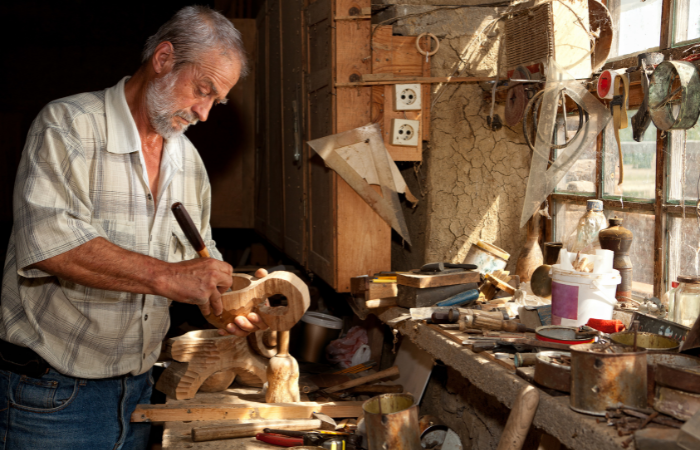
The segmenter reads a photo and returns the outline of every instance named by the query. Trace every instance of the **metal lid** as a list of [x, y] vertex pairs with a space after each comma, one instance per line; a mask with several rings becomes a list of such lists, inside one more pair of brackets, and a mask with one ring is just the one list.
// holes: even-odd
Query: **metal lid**
[[587, 200], [587, 210], [590, 211], [603, 211], [603, 201], [601, 200]]
[[610, 227], [611, 226], [619, 226], [622, 224], [623, 220], [623, 219], [616, 216], [613, 217], [608, 219]]
[[676, 280], [680, 283], [693, 284], [700, 284], [700, 277], [686, 276], [678, 276]]

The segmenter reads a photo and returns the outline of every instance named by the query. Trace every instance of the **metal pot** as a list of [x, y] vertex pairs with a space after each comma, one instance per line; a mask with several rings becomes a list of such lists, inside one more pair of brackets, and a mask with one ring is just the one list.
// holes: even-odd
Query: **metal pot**
[[[678, 351], [680, 344], [679, 342], [673, 339], [656, 334], [647, 332], [637, 332], [637, 346], [640, 348], [646, 349], [650, 352], [673, 352]], [[634, 332], [628, 332], [630, 331], [611, 334], [610, 339], [617, 344], [631, 346], [634, 344]]]

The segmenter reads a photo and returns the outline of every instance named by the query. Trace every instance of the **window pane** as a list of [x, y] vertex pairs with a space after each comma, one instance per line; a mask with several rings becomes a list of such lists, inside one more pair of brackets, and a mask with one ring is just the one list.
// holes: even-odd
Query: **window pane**
[[636, 114], [637, 110], [629, 110], [628, 115], [630, 123], [628, 127], [619, 131], [620, 140], [623, 154], [624, 174], [624, 180], [621, 186], [617, 185], [619, 178], [618, 149], [616, 140], [610, 131], [606, 129], [604, 145], [605, 156], [604, 169], [607, 175], [604, 190], [605, 196], [616, 199], [622, 196], [632, 198], [651, 200], [655, 199], [656, 165], [656, 129], [652, 122], [647, 129], [641, 142], [634, 141], [632, 134], [631, 118]]
[[669, 244], [668, 265], [668, 283], [669, 287], [672, 281], [676, 281], [678, 276], [684, 275], [689, 276], [700, 276], [699, 263], [700, 251], [700, 231], [697, 218], [693, 216], [689, 216], [685, 219], [679, 216], [669, 214], [667, 222]]
[[[596, 143], [594, 140], [589, 147], [584, 150], [572, 167], [559, 182], [556, 189], [557, 192], [578, 193], [586, 193], [595, 194], [596, 190], [595, 184], [596, 164]], [[578, 128], [579, 121], [578, 114], [567, 116], [566, 126], [567, 130], [567, 141], [574, 137]], [[557, 144], [564, 144], [564, 135], [563, 116], [557, 118]], [[564, 150], [558, 150], [559, 153]]]
[[694, 0], [675, 0], [674, 44], [700, 38], [700, 1]]
[[660, 38], [662, 7], [663, 0], [608, 0], [608, 7], [611, 13], [616, 30], [609, 58], [621, 56], [653, 48], [660, 47]]
[[[698, 184], [700, 181], [700, 122], [687, 131], [687, 143], [685, 147], [685, 199], [695, 203], [698, 198]], [[682, 176], [683, 170], [683, 142], [686, 136], [686, 131], [671, 131], [670, 136], [669, 177], [668, 182], [668, 196], [669, 200], [679, 201], [683, 195], [683, 180]]]
[[[649, 297], [653, 295], [654, 267], [653, 249], [654, 245], [654, 215], [650, 214], [613, 210], [606, 210], [604, 215], [608, 218], [616, 216], [623, 219], [622, 226], [633, 232], [634, 238], [630, 256], [633, 263], [632, 289], [633, 295], [640, 297]], [[556, 209], [555, 235], [557, 241], [565, 242], [575, 230], [579, 219], [585, 212], [585, 205], [565, 202], [557, 202]]]
[[630, 252], [630, 257], [633, 265], [632, 286], [632, 294], [641, 297], [653, 297], [654, 270], [654, 238], [655, 216], [651, 214], [638, 213], [610, 210], [606, 210], [605, 214], [607, 218], [616, 216], [623, 219], [622, 226], [633, 233], [633, 243]]

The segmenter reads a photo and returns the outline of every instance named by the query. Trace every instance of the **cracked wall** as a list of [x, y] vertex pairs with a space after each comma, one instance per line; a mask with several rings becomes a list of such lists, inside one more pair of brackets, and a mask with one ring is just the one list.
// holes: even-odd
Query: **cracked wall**
[[[392, 258], [395, 271], [414, 268], [425, 262], [438, 261], [462, 262], [472, 244], [480, 240], [499, 246], [511, 254], [508, 269], [513, 271], [526, 235], [525, 229], [520, 229], [519, 222], [529, 174], [530, 152], [522, 137], [521, 124], [494, 132], [487, 127], [486, 119], [490, 111], [490, 84], [463, 83], [459, 84], [433, 85], [430, 141], [423, 155], [424, 160], [417, 178], [412, 166], [402, 170], [409, 184], [420, 181], [422, 190], [411, 186], [412, 192], [422, 192], [422, 201], [414, 211], [407, 207], [404, 211], [414, 240], [414, 248], [407, 249], [395, 244]], [[430, 31], [440, 39], [440, 50], [431, 59], [432, 76], [452, 76], [456, 69], [463, 69], [462, 76], [495, 76], [498, 50], [498, 35], [492, 32], [486, 36], [478, 34], [503, 10], [498, 8], [474, 7], [454, 9], [443, 6], [417, 6], [415, 0], [410, 5], [392, 5], [378, 14], [377, 22], [393, 17], [409, 16], [394, 23], [395, 34], [415, 35]], [[497, 105], [496, 112], [503, 119], [503, 105]], [[427, 0], [422, 5], [432, 4]]]

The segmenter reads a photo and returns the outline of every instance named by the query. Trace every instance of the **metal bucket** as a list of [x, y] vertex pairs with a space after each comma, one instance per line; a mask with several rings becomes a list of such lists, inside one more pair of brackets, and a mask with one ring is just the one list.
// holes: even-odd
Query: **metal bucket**
[[[637, 347], [646, 349], [650, 352], [667, 352], [678, 351], [680, 344], [679, 342], [673, 339], [653, 333], [645, 332], [637, 332]], [[634, 342], [634, 332], [628, 331], [610, 335], [610, 339], [617, 344], [632, 346]]]
[[[574, 411], [595, 415], [604, 415], [608, 407], [619, 405], [626, 405], [639, 408], [647, 408], [647, 351], [642, 349], [634, 353], [632, 347], [604, 344], [579, 344], [571, 346], [572, 360], [571, 372], [572, 376], [570, 406]], [[609, 348], [614, 353], [605, 353], [600, 351]]]
[[368, 450], [422, 450], [420, 439], [420, 434], [418, 414], [418, 406], [414, 404], [414, 397], [408, 394], [383, 394], [366, 401], [363, 405], [364, 417], [368, 443]]

